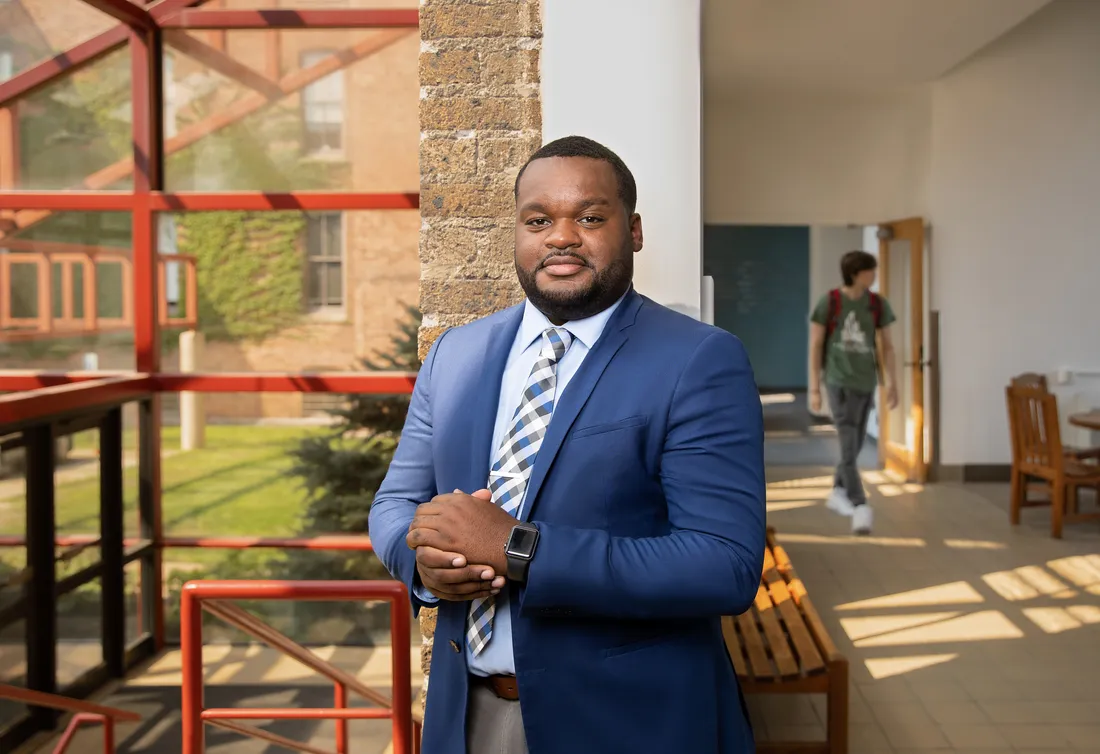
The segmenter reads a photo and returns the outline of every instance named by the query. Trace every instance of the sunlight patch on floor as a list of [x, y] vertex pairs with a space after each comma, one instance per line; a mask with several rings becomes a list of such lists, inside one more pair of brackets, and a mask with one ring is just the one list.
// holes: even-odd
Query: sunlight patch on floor
[[857, 617], [851, 618], [844, 618], [840, 620], [841, 626], [853, 642], [858, 642], [893, 633], [942, 622], [960, 616], [960, 612], [945, 612]]
[[1038, 566], [1024, 566], [1012, 570], [996, 572], [983, 575], [982, 580], [1001, 597], [1008, 601], [1020, 601], [1032, 599], [1042, 596], [1065, 599], [1077, 596], [1077, 591]]
[[837, 606], [835, 610], [857, 610], [908, 607], [931, 607], [944, 605], [975, 604], [983, 602], [984, 598], [970, 583], [960, 581], [866, 599]]
[[826, 498], [831, 490], [831, 488], [796, 488], [792, 489], [768, 489], [766, 492], [766, 500], [769, 502], [775, 501], [798, 500], [813, 499], [822, 500]]
[[927, 546], [926, 540], [919, 538], [908, 538], [886, 537], [846, 535], [831, 536], [823, 535], [777, 532], [777, 539], [783, 543], [862, 545], [869, 545], [918, 548]]
[[1002, 542], [980, 540], [962, 539], [943, 539], [944, 545], [950, 548], [955, 549], [986, 550], [1002, 550], [1007, 549], [1008, 545]]
[[873, 647], [985, 641], [1022, 638], [1025, 633], [1000, 611], [987, 610], [948, 618], [938, 622], [926, 622], [914, 627], [876, 635], [854, 642], [856, 647]]
[[820, 505], [820, 500], [793, 500], [784, 502], [767, 503], [766, 507], [767, 513], [779, 512], [807, 508], [814, 507]]
[[1076, 605], [1067, 607], [1044, 607], [1024, 608], [1022, 612], [1038, 627], [1048, 634], [1055, 634], [1079, 628], [1085, 625], [1094, 625], [1100, 623], [1100, 607], [1093, 605]]
[[919, 655], [885, 658], [865, 659], [865, 665], [874, 680], [879, 680], [904, 674], [942, 664], [957, 659], [959, 655], [955, 653], [949, 654]]

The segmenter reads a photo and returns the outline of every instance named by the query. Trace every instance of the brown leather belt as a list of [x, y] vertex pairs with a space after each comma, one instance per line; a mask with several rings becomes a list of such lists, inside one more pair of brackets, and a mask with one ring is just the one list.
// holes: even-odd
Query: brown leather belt
[[471, 675], [473, 682], [488, 687], [495, 693], [498, 698], [509, 701], [519, 701], [519, 692], [517, 680], [514, 676], [497, 675], [487, 676], [483, 676]]

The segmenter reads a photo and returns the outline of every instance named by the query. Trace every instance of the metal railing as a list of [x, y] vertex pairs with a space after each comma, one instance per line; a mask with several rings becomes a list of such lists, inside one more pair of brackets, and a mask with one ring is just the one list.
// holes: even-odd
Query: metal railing
[[[391, 581], [195, 581], [186, 583], [181, 594], [182, 714], [183, 754], [203, 754], [205, 723], [306, 754], [331, 754], [325, 750], [240, 722], [247, 720], [334, 720], [336, 725], [336, 754], [349, 753], [348, 720], [393, 719], [393, 754], [413, 754], [415, 746], [411, 703], [411, 613], [408, 593], [403, 584]], [[334, 686], [333, 708], [295, 709], [260, 708], [204, 709], [203, 688], [203, 614], [204, 610], [266, 645], [294, 659], [328, 679]], [[325, 601], [357, 601], [382, 600], [390, 602], [392, 670], [392, 698], [370, 687], [357, 678], [327, 662], [232, 602], [236, 600]], [[349, 708], [348, 701], [349, 690], [378, 706], [373, 708]]]
[[53, 750], [53, 754], [63, 754], [68, 748], [80, 726], [86, 724], [101, 724], [103, 728], [103, 754], [111, 754], [115, 749], [115, 724], [119, 722], [137, 722], [142, 719], [138, 713], [56, 695], [43, 693], [14, 686], [0, 684], [0, 699], [21, 702], [33, 707], [74, 713], [61, 737]]

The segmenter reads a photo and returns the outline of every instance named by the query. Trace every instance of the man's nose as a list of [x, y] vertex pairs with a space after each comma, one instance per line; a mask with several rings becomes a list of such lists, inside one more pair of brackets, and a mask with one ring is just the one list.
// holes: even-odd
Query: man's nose
[[556, 249], [566, 249], [575, 247], [580, 245], [580, 236], [573, 224], [573, 223], [566, 221], [554, 223], [547, 237], [546, 242], [547, 246]]

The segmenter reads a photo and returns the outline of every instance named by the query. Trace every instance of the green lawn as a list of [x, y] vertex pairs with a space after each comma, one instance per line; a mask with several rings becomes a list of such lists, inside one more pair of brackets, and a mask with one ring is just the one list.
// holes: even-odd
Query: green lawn
[[[286, 474], [291, 462], [289, 452], [304, 436], [321, 431], [313, 428], [209, 426], [204, 449], [186, 452], [179, 451], [179, 428], [164, 428], [162, 473], [164, 526], [167, 535], [229, 535], [290, 536], [297, 531], [306, 495], [298, 479]], [[56, 491], [57, 525], [60, 533], [98, 533], [99, 481], [97, 475], [83, 480], [59, 484]], [[0, 534], [22, 534], [26, 501], [21, 494], [0, 500]], [[127, 534], [137, 534], [137, 468], [133, 465], [125, 470], [125, 498]], [[77, 449], [94, 449], [96, 433], [82, 433], [74, 444]], [[136, 435], [128, 431], [123, 442], [128, 451], [134, 451]]]

